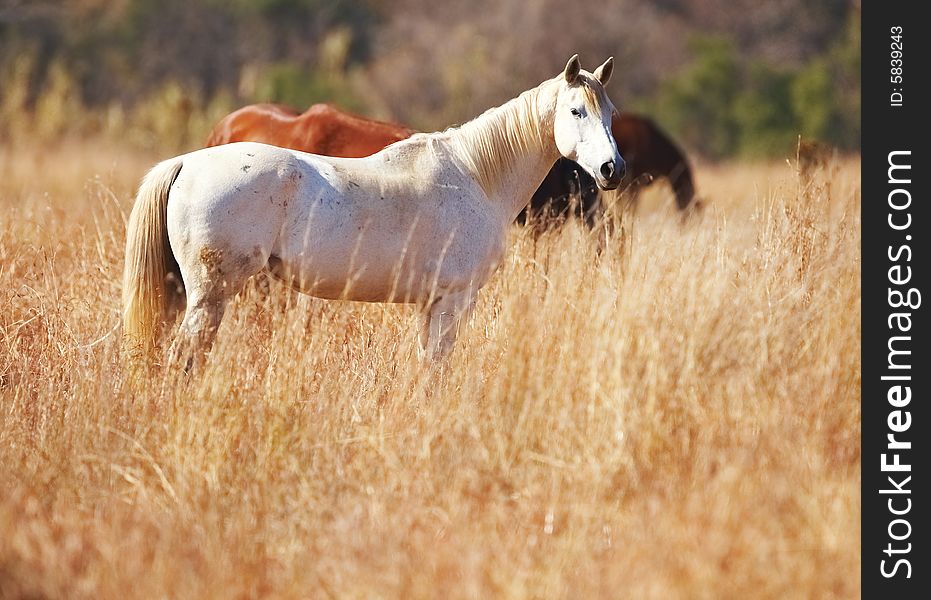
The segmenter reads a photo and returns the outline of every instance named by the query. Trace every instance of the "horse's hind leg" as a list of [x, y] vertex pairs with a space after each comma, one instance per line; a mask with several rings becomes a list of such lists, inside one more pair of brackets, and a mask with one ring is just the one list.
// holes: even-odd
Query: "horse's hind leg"
[[182, 365], [187, 372], [201, 362], [205, 354], [212, 346], [229, 298], [213, 299], [201, 296], [192, 298], [189, 294], [189, 305], [186, 311], [177, 336], [172, 345], [169, 356], [169, 364]]
[[242, 290], [248, 278], [260, 270], [268, 257], [260, 252], [245, 253], [211, 250], [201, 250], [196, 256], [196, 260], [179, 261], [187, 294], [187, 309], [178, 334], [171, 348], [169, 358], [171, 364], [181, 364], [187, 371], [201, 362], [212, 346], [219, 326], [229, 301]]

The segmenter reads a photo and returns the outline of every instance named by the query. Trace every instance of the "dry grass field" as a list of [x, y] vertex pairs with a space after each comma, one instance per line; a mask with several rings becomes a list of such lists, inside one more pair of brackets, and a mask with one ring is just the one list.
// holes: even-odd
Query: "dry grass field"
[[245, 292], [227, 314], [216, 346], [199, 377], [153, 376], [140, 387], [130, 385], [121, 361], [118, 323], [125, 220], [138, 179], [160, 157], [89, 139], [46, 148], [0, 146], [0, 598], [852, 598], [860, 596], [860, 399], [859, 158], [837, 160], [803, 178], [787, 163], [699, 166], [697, 186], [709, 205], [700, 217], [680, 224], [667, 190], [653, 189], [598, 250], [597, 238], [576, 224], [537, 240], [515, 228], [507, 260], [486, 289], [446, 368], [437, 373], [418, 362], [415, 314], [408, 307], [327, 302], [290, 296], [274, 285], [269, 299]]

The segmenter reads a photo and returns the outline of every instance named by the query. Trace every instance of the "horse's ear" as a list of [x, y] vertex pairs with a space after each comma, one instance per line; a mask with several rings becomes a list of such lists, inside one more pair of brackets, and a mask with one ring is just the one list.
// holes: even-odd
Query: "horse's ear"
[[594, 71], [593, 75], [603, 86], [607, 84], [610, 79], [613, 72], [614, 62], [613, 57], [609, 57], [605, 62]]
[[574, 54], [568, 61], [564, 71], [564, 75], [567, 83], [574, 84], [578, 77], [581, 67], [578, 54]]

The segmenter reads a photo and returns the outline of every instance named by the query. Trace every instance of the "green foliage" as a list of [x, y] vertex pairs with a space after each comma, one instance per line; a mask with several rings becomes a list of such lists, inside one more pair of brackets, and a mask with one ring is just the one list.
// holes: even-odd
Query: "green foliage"
[[[396, 4], [375, 0], [73, 0], [47, 3], [46, 10], [32, 10], [29, 3], [15, 3], [0, 11], [0, 139], [34, 136], [46, 139], [101, 131], [128, 135], [144, 144], [186, 149], [200, 144], [222, 107], [230, 109], [250, 102], [271, 101], [303, 108], [318, 102], [332, 102], [353, 111], [437, 127], [467, 119], [493, 102], [506, 99], [523, 89], [515, 84], [528, 65], [514, 44], [547, 44], [559, 34], [584, 47], [588, 40], [565, 29], [561, 19], [529, 21], [499, 30], [491, 5], [473, 15], [467, 6], [433, 6], [413, 1]], [[669, 56], [648, 55], [623, 65], [614, 90], [628, 83], [622, 105], [654, 116], [686, 149], [716, 160], [737, 155], [757, 157], [791, 155], [798, 135], [848, 150], [857, 150], [860, 142], [860, 14], [837, 0], [827, 7], [802, 14], [784, 10], [785, 22], [774, 30], [806, 60], [782, 65], [749, 50], [748, 33], [760, 30], [751, 17], [734, 16], [734, 27], [712, 27], [698, 35], [669, 38]], [[678, 19], [675, 8], [658, 9], [666, 19]], [[790, 25], [808, 18], [814, 22], [794, 32]], [[676, 31], [695, 32], [699, 27], [688, 22]], [[376, 38], [381, 40], [377, 55], [370, 46]], [[540, 30], [528, 38], [522, 26]], [[623, 45], [613, 54], [624, 56]]]
[[263, 67], [251, 99], [256, 102], [269, 102], [286, 104], [301, 109], [318, 102], [330, 102], [355, 111], [362, 111], [366, 107], [359, 97], [353, 93], [345, 79], [341, 74], [318, 69], [309, 69], [293, 62], [282, 62]]
[[791, 93], [793, 73], [776, 69], [763, 62], [757, 62], [750, 66], [744, 85], [734, 103], [733, 112], [738, 131], [737, 152], [745, 156], [756, 157], [764, 157], [783, 152], [797, 140], [795, 115], [792, 110]]
[[858, 17], [852, 16], [842, 37], [835, 41], [825, 54], [813, 57], [808, 63], [794, 68], [782, 68], [760, 59], [752, 60], [741, 57], [733, 43], [726, 37], [698, 37], [689, 42], [692, 58], [684, 67], [667, 78], [653, 97], [634, 105], [654, 114], [686, 147], [714, 159], [735, 155], [750, 157], [766, 157], [791, 155], [799, 135], [826, 143], [844, 150], [858, 150], [860, 137], [860, 27]]
[[247, 95], [251, 102], [269, 102], [285, 104], [302, 110], [313, 103], [324, 102], [333, 103], [350, 110], [364, 112], [367, 107], [363, 97], [354, 91], [347, 74], [347, 64], [353, 37], [350, 29], [341, 26], [329, 32], [319, 43], [317, 66], [311, 66], [293, 61], [282, 61], [266, 65], [256, 65], [246, 71], [253, 76]]
[[835, 115], [833, 84], [829, 65], [825, 60], [819, 60], [811, 63], [805, 68], [800, 71], [792, 83], [791, 90], [791, 97], [793, 112], [797, 117], [800, 131], [803, 136], [819, 139], [827, 139], [830, 135]]
[[657, 117], [679, 135], [688, 147], [695, 148], [713, 158], [723, 157], [733, 151], [738, 137], [738, 125], [734, 118], [733, 108], [739, 92], [738, 72], [739, 65], [735, 48], [726, 37], [697, 37], [689, 45], [693, 60], [682, 71], [666, 80], [660, 87], [656, 109]]

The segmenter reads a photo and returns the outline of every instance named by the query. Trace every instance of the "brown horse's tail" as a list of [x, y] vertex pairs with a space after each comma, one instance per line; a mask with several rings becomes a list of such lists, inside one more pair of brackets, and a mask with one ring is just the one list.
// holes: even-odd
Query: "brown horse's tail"
[[[169, 245], [167, 230], [167, 206], [170, 189], [181, 169], [183, 162], [181, 158], [175, 158], [160, 163], [150, 170], [142, 181], [128, 223], [122, 296], [124, 339], [130, 352], [146, 355], [154, 351], [161, 323], [179, 289], [180, 281], [180, 271]], [[169, 274], [174, 274], [179, 285], [171, 285], [168, 281]]]

